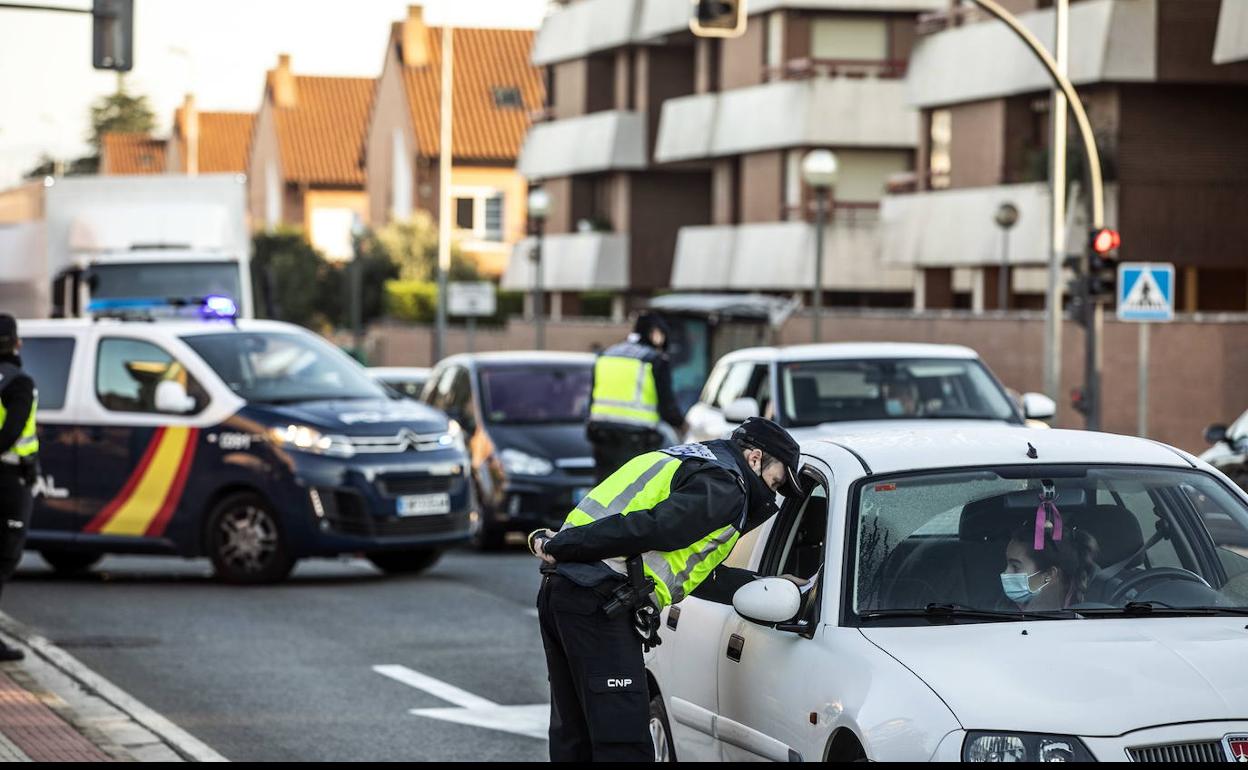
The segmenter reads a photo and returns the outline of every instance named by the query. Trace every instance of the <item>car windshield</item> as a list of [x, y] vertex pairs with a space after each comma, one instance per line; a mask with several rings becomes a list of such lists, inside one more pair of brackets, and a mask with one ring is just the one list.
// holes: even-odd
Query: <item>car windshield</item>
[[512, 366], [484, 368], [480, 373], [482, 405], [488, 422], [502, 424], [565, 423], [584, 422], [588, 415], [591, 384], [591, 368], [587, 365], [569, 366]]
[[1018, 422], [1017, 412], [1000, 386], [976, 359], [859, 359], [791, 362], [781, 365], [781, 422], [787, 427], [808, 427], [830, 422], [900, 419], [976, 419]]
[[198, 353], [235, 393], [247, 401], [265, 403], [294, 403], [313, 400], [387, 398], [385, 389], [368, 377], [365, 369], [327, 343], [309, 335], [296, 333], [233, 332], [221, 334], [188, 335], [181, 339]]
[[167, 263], [140, 263], [96, 264], [91, 267], [89, 281], [91, 296], [95, 299], [168, 298], [186, 296], [188, 286], [194, 286], [196, 295], [208, 296], [213, 295], [229, 297], [237, 303], [242, 300], [239, 282], [239, 264], [226, 261], [214, 262], [184, 261]]
[[1229, 612], [1248, 609], [1248, 506], [1205, 472], [1122, 466], [1030, 466], [890, 477], [861, 481], [853, 496], [851, 527], [855, 566], [848, 604], [862, 621], [902, 616], [908, 611], [957, 608], [997, 614], [1050, 613], [1055, 617], [1211, 608]]

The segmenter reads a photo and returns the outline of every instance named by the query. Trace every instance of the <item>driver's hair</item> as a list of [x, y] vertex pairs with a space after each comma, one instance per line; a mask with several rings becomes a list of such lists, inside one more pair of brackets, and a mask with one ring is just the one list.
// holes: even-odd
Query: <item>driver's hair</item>
[[1061, 541], [1053, 541], [1053, 524], [1051, 520], [1045, 522], [1044, 547], [1041, 551], [1034, 551], [1035, 520], [1030, 518], [1016, 528], [1009, 541], [1024, 544], [1030, 557], [1041, 571], [1047, 571], [1055, 567], [1062, 573], [1069, 587], [1071, 603], [1083, 602], [1091, 578], [1099, 568], [1097, 561], [1100, 550], [1095, 537], [1075, 526], [1067, 526]]

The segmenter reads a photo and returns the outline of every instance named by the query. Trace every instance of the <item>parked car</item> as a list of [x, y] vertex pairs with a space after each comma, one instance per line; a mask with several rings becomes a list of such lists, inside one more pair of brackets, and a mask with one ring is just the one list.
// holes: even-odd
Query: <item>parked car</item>
[[1201, 455], [1201, 459], [1216, 467], [1243, 488], [1248, 489], [1248, 410], [1229, 426], [1218, 424], [1210, 425], [1205, 432], [1205, 439], [1212, 446]]
[[431, 369], [426, 367], [370, 367], [367, 371], [374, 380], [396, 391], [405, 397], [415, 400], [420, 400], [425, 386], [428, 381]]
[[210, 557], [218, 576], [231, 583], [280, 581], [301, 557], [362, 553], [385, 572], [410, 573], [429, 568], [446, 548], [468, 540], [471, 499], [464, 439], [446, 417], [425, 405], [395, 398], [369, 378], [361, 366], [321, 338], [289, 323], [249, 320], [193, 320], [162, 318], [159, 323], [103, 319], [21, 321], [24, 363], [38, 384], [41, 475], [26, 548], [37, 550], [57, 570], [71, 572], [88, 568], [105, 554], [132, 553]]
[[[663, 611], [662, 644], [647, 657], [655, 750], [665, 759], [812, 761], [1168, 761], [1173, 757], [1210, 762], [1248, 758], [1248, 635], [1244, 623], [1248, 610], [1248, 496], [1215, 469], [1186, 453], [1148, 440], [1088, 432], [984, 428], [893, 430], [803, 442], [802, 494], [786, 500], [770, 522], [741, 538], [726, 564], [758, 574], [735, 593], [732, 607], [693, 596]], [[1098, 542], [1093, 564], [1071, 566], [1071, 574], [1036, 571], [1022, 579], [1043, 598], [1021, 606], [1006, 598], [1006, 573], [1027, 572], [1039, 501], [1050, 500], [1059, 510], [1043, 512], [1055, 540], [1060, 516], [1064, 548]], [[801, 589], [782, 574], [808, 581]]]
[[1050, 420], [1056, 413], [1056, 404], [1043, 394], [1029, 393], [1021, 397], [1021, 409], [971, 348], [948, 345], [881, 343], [835, 343], [831, 344], [748, 348], [725, 355], [715, 366], [698, 401], [687, 413], [688, 439], [697, 441], [720, 437], [751, 416], [764, 416], [775, 420], [799, 439], [835, 433], [940, 421], [949, 429], [988, 422], [1021, 427], [1025, 420]]
[[528, 351], [456, 355], [441, 361], [434, 370], [423, 394], [426, 403], [445, 412], [464, 429], [471, 459], [471, 474], [480, 513], [474, 529], [474, 543], [483, 550], [501, 548], [509, 531], [527, 532], [542, 526], [559, 527], [570, 510], [595, 486], [593, 453], [585, 433], [590, 397], [594, 356], [587, 354]]

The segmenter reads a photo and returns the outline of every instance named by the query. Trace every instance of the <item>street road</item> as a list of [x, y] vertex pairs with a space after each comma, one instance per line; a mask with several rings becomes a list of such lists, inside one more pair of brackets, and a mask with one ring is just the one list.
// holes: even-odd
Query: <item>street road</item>
[[91, 574], [72, 579], [56, 578], [37, 555], [29, 552], [3, 598], [3, 610], [59, 645], [95, 671], [233, 761], [546, 760], [547, 742], [524, 734], [542, 734], [549, 695], [534, 605], [539, 579], [536, 562], [524, 549], [498, 554], [454, 551], [424, 575], [407, 578], [385, 577], [364, 560], [304, 560], [284, 585], [234, 588], [211, 581], [207, 560], [107, 556]]

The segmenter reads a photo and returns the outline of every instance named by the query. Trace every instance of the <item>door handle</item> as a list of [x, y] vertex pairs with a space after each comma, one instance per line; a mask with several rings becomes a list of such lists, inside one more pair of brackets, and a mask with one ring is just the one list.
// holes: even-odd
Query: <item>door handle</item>
[[671, 607], [666, 623], [670, 629], [675, 630], [677, 627], [680, 615], [680, 611], [679, 607]]
[[745, 641], [743, 637], [734, 633], [729, 640], [726, 653], [727, 657], [735, 662], [740, 662]]

